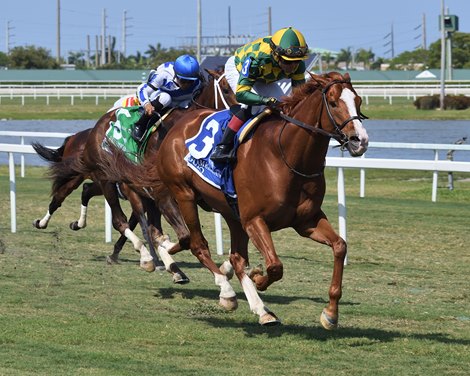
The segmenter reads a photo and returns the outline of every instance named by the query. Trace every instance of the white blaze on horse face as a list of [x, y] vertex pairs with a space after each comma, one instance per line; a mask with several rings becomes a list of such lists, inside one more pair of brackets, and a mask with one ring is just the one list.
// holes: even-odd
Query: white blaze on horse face
[[[340, 98], [346, 105], [350, 116], [357, 116], [356, 106], [354, 101], [355, 95], [349, 88], [343, 88]], [[355, 119], [353, 122], [356, 135], [359, 139], [360, 143], [363, 147], [367, 147], [368, 143], [368, 136], [367, 132], [359, 120]]]

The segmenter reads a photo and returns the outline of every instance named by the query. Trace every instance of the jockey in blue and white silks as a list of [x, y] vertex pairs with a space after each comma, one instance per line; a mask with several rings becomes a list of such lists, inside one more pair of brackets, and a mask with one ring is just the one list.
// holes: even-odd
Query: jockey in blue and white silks
[[180, 107], [184, 108], [188, 107], [194, 95], [202, 86], [202, 82], [199, 64], [193, 56], [189, 55], [182, 55], [173, 62], [167, 62], [160, 65], [155, 70], [151, 70], [147, 80], [138, 87], [136, 95], [140, 105], [144, 111], [142, 117], [136, 122], [132, 136], [137, 141], [141, 141], [149, 123], [155, 115], [155, 112], [160, 113], [166, 108], [171, 107]]

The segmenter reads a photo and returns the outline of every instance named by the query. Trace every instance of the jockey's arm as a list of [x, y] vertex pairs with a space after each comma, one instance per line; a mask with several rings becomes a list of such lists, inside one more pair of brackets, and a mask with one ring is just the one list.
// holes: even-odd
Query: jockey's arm
[[152, 70], [149, 75], [147, 82], [143, 83], [138, 87], [137, 92], [137, 96], [142, 107], [144, 107], [145, 111], [148, 115], [151, 115], [154, 109], [150, 102], [151, 102], [151, 98], [152, 94], [156, 92], [159, 88], [161, 84], [161, 80], [157, 71]]
[[260, 105], [265, 104], [265, 97], [259, 95], [252, 90], [256, 80], [244, 77], [240, 77], [240, 79], [238, 82], [235, 95], [236, 95], [236, 100], [240, 103], [248, 105]]
[[292, 87], [295, 87], [305, 83], [306, 82], [305, 75], [305, 65], [302, 61], [302, 64], [299, 64], [299, 68], [297, 70], [291, 77], [291, 81]]
[[145, 108], [145, 105], [150, 103], [150, 98], [151, 94], [155, 92], [156, 90], [152, 87], [147, 84], [149, 83], [143, 83], [138, 87], [137, 92], [137, 96], [141, 105]]

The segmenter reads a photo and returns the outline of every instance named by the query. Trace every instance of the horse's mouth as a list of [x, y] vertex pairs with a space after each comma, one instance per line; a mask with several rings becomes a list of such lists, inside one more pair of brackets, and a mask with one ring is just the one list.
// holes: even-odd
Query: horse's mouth
[[360, 138], [356, 136], [353, 136], [348, 139], [348, 141], [345, 145], [351, 156], [354, 157], [362, 156], [367, 150], [368, 146], [368, 142], [362, 142]]

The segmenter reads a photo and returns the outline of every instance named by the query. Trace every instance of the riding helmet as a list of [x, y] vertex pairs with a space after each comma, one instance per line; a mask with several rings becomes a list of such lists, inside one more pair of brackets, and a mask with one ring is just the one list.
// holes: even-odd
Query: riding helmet
[[291, 27], [287, 27], [277, 31], [271, 38], [270, 43], [273, 52], [280, 56], [285, 60], [304, 60], [308, 58], [308, 47], [304, 37], [302, 33], [296, 29]]
[[177, 58], [174, 63], [174, 69], [176, 76], [182, 79], [189, 80], [197, 80], [200, 76], [200, 69], [199, 64], [193, 56], [185, 54], [187, 55], [182, 55]]

